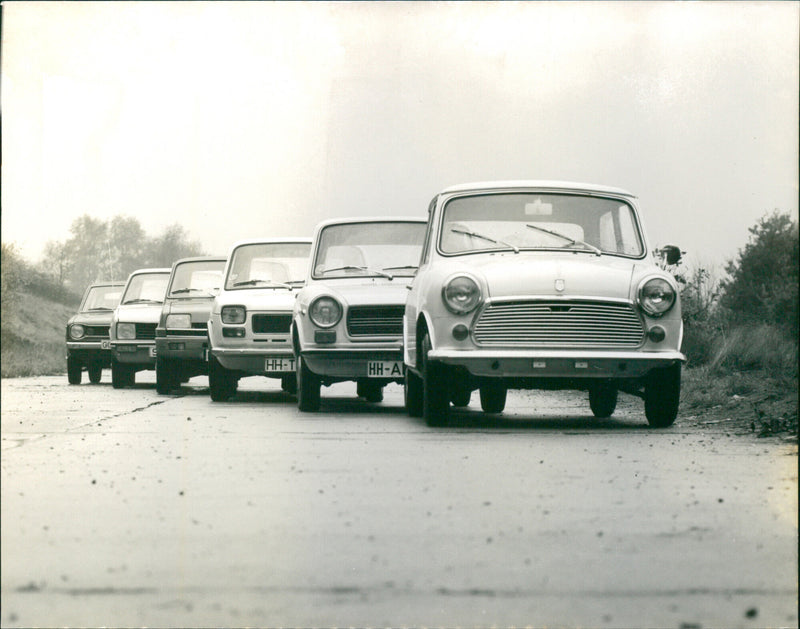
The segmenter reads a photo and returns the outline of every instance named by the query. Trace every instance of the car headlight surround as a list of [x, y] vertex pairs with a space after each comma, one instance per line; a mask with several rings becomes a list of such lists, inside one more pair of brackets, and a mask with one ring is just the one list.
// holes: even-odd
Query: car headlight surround
[[225, 324], [241, 324], [245, 323], [246, 317], [246, 310], [245, 306], [239, 305], [228, 305], [221, 308], [221, 321]]
[[334, 326], [341, 320], [343, 313], [343, 309], [340, 303], [332, 297], [328, 296], [319, 296], [310, 303], [308, 310], [308, 315], [313, 324], [322, 328], [329, 328]]
[[482, 300], [482, 294], [480, 286], [477, 280], [473, 277], [467, 274], [459, 273], [448, 278], [444, 283], [442, 289], [442, 298], [445, 305], [450, 312], [461, 315], [470, 313], [478, 307]]
[[85, 336], [85, 329], [83, 325], [79, 324], [72, 324], [69, 328], [69, 337], [74, 340], [79, 340]]
[[649, 315], [653, 317], [660, 317], [669, 311], [675, 304], [677, 300], [677, 292], [670, 282], [665, 277], [650, 277], [645, 279], [639, 284], [638, 295], [638, 302], [641, 308]]
[[191, 328], [191, 314], [168, 314], [166, 318], [165, 325], [166, 328], [181, 328], [186, 329]]
[[135, 324], [133, 323], [118, 322], [116, 325], [116, 333], [117, 339], [122, 340], [134, 340], [136, 337], [136, 331]]

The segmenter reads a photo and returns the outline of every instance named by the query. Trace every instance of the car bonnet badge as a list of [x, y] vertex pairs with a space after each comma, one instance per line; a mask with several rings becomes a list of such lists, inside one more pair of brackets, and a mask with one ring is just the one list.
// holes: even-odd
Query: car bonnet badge
[[562, 279], [556, 279], [554, 285], [556, 291], [559, 292], [563, 292], [565, 289], [565, 281]]

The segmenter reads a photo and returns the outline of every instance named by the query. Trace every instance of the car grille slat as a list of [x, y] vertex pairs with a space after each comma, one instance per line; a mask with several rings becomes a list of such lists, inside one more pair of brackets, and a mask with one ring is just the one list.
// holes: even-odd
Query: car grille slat
[[135, 323], [136, 335], [136, 340], [155, 340], [155, 333], [157, 325], [156, 323]]
[[262, 334], [288, 334], [290, 330], [292, 318], [290, 314], [253, 314], [251, 320], [251, 325], [253, 333]]
[[350, 336], [402, 336], [402, 324], [404, 312], [404, 306], [394, 306], [369, 306], [353, 307], [348, 310], [347, 319], [347, 331]]
[[626, 348], [637, 347], [643, 342], [644, 328], [641, 319], [631, 304], [612, 302], [516, 301], [512, 302], [491, 303], [483, 310], [473, 328], [473, 336], [476, 344], [488, 346], [513, 345], [517, 346], [574, 348], [591, 347]]

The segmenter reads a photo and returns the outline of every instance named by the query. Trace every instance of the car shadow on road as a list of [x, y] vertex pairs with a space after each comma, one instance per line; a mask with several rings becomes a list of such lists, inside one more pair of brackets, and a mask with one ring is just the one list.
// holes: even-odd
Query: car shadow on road
[[[479, 407], [467, 407], [463, 408], [451, 408], [447, 427], [431, 429], [442, 430], [496, 431], [555, 431], [573, 433], [620, 431], [642, 431], [650, 429], [644, 415], [639, 416], [635, 413], [623, 412], [609, 418], [599, 419], [590, 414], [577, 415], [566, 410], [562, 413], [544, 413], [532, 415], [516, 411], [493, 414], [483, 412]], [[424, 420], [409, 418], [425, 426]]]

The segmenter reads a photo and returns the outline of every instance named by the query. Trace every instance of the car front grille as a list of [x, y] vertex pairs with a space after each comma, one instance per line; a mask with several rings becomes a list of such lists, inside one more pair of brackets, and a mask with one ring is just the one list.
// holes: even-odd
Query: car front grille
[[100, 340], [109, 338], [109, 326], [96, 325], [90, 326], [84, 325], [84, 338], [81, 340]]
[[136, 340], [154, 340], [157, 324], [153, 323], [135, 323], [136, 335]]
[[347, 331], [350, 336], [401, 336], [403, 332], [402, 326], [404, 311], [404, 305], [396, 306], [366, 306], [349, 308], [347, 316]]
[[288, 334], [290, 330], [292, 318], [290, 314], [252, 314], [251, 324], [253, 333], [262, 334]]
[[178, 329], [166, 329], [166, 335], [169, 336], [199, 337], [207, 337], [207, 326], [206, 322], [193, 322], [191, 325], [191, 329], [186, 329], [182, 328]]
[[512, 301], [508, 302], [491, 303], [481, 312], [473, 330], [473, 338], [478, 345], [488, 346], [551, 347], [564, 348], [631, 348], [639, 346], [644, 341], [644, 330], [642, 322], [631, 304], [615, 302], [585, 301]]

